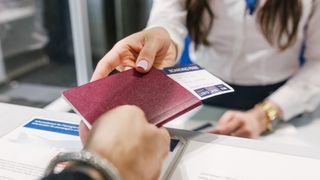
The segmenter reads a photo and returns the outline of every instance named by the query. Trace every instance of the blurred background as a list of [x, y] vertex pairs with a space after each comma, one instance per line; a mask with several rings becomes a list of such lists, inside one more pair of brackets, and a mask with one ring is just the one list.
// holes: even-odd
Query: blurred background
[[[70, 14], [69, 0], [0, 0], [0, 102], [6, 102], [16, 104], [38, 107], [43, 107], [60, 97], [63, 90], [77, 85], [77, 81], [73, 43]], [[128, 35], [143, 29], [147, 21], [153, 0], [88, 0], [89, 28], [90, 33], [93, 68], [108, 50], [120, 39]]]

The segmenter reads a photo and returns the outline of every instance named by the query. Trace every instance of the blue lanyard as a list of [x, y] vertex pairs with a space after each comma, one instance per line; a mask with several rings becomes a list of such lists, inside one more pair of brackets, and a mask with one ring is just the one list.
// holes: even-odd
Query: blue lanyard
[[246, 0], [247, 8], [249, 11], [249, 12], [251, 16], [254, 12], [256, 7], [256, 2], [258, 1], [254, 0]]

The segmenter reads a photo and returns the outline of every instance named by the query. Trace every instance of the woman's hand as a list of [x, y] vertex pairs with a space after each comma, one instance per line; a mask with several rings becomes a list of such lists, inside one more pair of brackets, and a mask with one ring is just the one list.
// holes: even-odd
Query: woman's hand
[[211, 133], [226, 135], [230, 135], [235, 136], [249, 138], [256, 138], [260, 136], [261, 134], [267, 130], [267, 126], [268, 120], [264, 110], [259, 107], [256, 107], [246, 112], [238, 111], [227, 111], [220, 119], [217, 125]]
[[159, 68], [173, 66], [177, 57], [177, 50], [176, 46], [171, 39], [169, 34], [165, 29], [160, 27], [157, 27], [136, 33], [125, 38], [117, 43], [99, 62], [95, 70], [91, 82], [102, 78], [106, 76], [110, 73], [116, 68], [121, 71], [133, 68], [142, 73], [146, 73], [150, 70], [152, 66]]
[[164, 158], [165, 158], [169, 151], [170, 136], [166, 129], [160, 127], [160, 129], [153, 125], [148, 123], [142, 110], [137, 107], [128, 105], [118, 107], [108, 112], [99, 118], [99, 119], [94, 125], [86, 142], [85, 148], [96, 153], [109, 160], [119, 171], [121, 178], [125, 180], [128, 179], [158, 179]]
[[[177, 50], [176, 46], [172, 41], [168, 33], [165, 29], [160, 27], [156, 27], [131, 35], [120, 41], [100, 60], [96, 68], [92, 77], [91, 82], [102, 78], [106, 76], [116, 68], [121, 71], [132, 68], [136, 68], [136, 70], [142, 73], [148, 72], [152, 66], [159, 68], [174, 66], [177, 54]], [[86, 142], [89, 134], [89, 129], [81, 121], [79, 130], [81, 140], [84, 144]]]

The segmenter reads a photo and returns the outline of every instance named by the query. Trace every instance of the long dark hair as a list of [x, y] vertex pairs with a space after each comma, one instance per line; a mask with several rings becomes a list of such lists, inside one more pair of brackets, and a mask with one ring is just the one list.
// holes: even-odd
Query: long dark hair
[[[303, 9], [302, 6], [302, 0], [267, 0], [263, 7], [257, 10], [257, 23], [260, 27], [261, 31], [266, 39], [271, 45], [275, 46], [281, 50], [284, 50], [291, 46], [296, 42], [299, 23], [301, 18]], [[186, 7], [188, 12], [187, 15], [187, 27], [190, 35], [195, 43], [196, 47], [200, 44], [207, 45], [211, 45], [207, 37], [213, 25], [214, 19], [214, 13], [210, 7], [209, 0], [187, 0]], [[209, 21], [204, 21], [205, 16], [208, 16]]]

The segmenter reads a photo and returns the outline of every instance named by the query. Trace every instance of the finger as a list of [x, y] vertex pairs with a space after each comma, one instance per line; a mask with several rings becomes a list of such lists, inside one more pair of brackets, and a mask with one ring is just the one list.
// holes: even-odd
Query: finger
[[237, 112], [235, 111], [228, 111], [224, 113], [219, 120], [217, 124], [214, 128], [213, 130], [209, 131], [209, 132], [217, 134], [225, 134], [221, 132], [220, 133], [220, 129], [226, 126], [226, 124], [234, 118]]
[[220, 125], [223, 125], [227, 123], [235, 116], [236, 112], [234, 111], [228, 111], [224, 113], [221, 117], [218, 122], [217, 127]]
[[136, 69], [138, 72], [145, 73], [149, 71], [153, 65], [156, 57], [161, 54], [162, 54], [167, 51], [170, 45], [162, 40], [161, 38], [155, 38], [151, 37], [151, 38], [146, 37], [145, 40], [144, 45], [140, 52], [140, 53], [137, 59], [136, 65]]
[[91, 81], [94, 81], [105, 77], [112, 72], [115, 68], [121, 64], [121, 61], [119, 49], [121, 48], [120, 45], [115, 45], [98, 63], [96, 68], [91, 79]]
[[251, 138], [250, 137], [251, 134], [250, 131], [244, 128], [240, 128], [232, 134], [234, 136], [247, 138]]
[[116, 70], [120, 72], [124, 71], [125, 69], [125, 67], [121, 65], [120, 65], [116, 67]]
[[216, 127], [216, 128], [213, 132], [218, 134], [229, 135], [234, 132], [239, 128], [240, 128], [242, 124], [240, 120], [233, 118], [233, 119], [226, 123], [221, 125], [218, 127]]
[[126, 71], [132, 69], [132, 67], [125, 67], [123, 71]]
[[79, 125], [79, 133], [82, 144], [86, 144], [87, 141], [89, 136], [89, 131], [90, 131], [88, 127], [82, 122], [84, 121], [81, 121]]
[[[130, 59], [134, 57], [133, 56], [131, 57], [121, 57], [121, 65], [119, 65], [116, 69], [121, 72], [124, 71], [134, 68], [136, 63], [135, 62], [136, 58], [138, 55], [133, 59]], [[125, 54], [124, 52], [123, 54]]]

